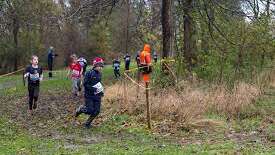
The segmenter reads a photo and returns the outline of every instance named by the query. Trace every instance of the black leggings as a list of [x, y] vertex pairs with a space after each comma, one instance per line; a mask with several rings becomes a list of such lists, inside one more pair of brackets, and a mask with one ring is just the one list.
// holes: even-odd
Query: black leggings
[[35, 110], [36, 106], [36, 103], [38, 99], [39, 93], [39, 85], [30, 85], [32, 84], [28, 85], [29, 97], [29, 110], [32, 110], [34, 108]]

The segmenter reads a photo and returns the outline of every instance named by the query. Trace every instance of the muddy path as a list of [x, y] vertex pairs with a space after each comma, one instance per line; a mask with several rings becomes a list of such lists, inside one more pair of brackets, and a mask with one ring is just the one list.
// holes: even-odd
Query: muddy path
[[[92, 133], [92, 130], [88, 130], [82, 127], [82, 124], [85, 119], [84, 118], [76, 120], [73, 117], [75, 109], [80, 105], [83, 104], [83, 97], [73, 97], [70, 93], [59, 91], [53, 91], [46, 94], [40, 95], [38, 106], [33, 116], [29, 115], [27, 111], [28, 107], [27, 103], [28, 99], [26, 96], [19, 98], [14, 99], [5, 98], [0, 105], [0, 113], [5, 115], [10, 121], [26, 131], [30, 134], [36, 137], [47, 138], [52, 139], [59, 140], [64, 142], [66, 146], [71, 147], [76, 147], [79, 145], [83, 145], [101, 142], [107, 139], [109, 135], [95, 134]], [[100, 117], [95, 124], [97, 125], [100, 120]]]

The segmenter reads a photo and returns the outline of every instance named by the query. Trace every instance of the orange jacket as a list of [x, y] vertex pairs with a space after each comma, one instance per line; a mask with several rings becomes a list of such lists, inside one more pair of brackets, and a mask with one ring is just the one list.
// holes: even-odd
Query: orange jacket
[[151, 56], [150, 51], [151, 53], [151, 48], [149, 44], [145, 44], [144, 47], [143, 51], [140, 53], [140, 64], [143, 65], [147, 65], [145, 66], [151, 65]]

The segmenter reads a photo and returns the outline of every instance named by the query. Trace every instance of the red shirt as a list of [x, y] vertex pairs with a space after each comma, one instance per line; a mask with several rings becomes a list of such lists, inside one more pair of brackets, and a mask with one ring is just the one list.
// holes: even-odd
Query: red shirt
[[72, 72], [72, 73], [71, 77], [74, 78], [80, 78], [81, 76], [81, 65], [78, 63], [72, 63], [69, 67]]

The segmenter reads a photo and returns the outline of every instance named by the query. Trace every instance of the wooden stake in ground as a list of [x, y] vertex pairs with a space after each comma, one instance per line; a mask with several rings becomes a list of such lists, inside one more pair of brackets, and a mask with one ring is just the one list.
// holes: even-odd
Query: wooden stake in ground
[[124, 78], [123, 83], [123, 90], [124, 88], [123, 95], [124, 101], [124, 105], [127, 105], [128, 104], [128, 100], [127, 89], [127, 80], [128, 79]]
[[[140, 84], [140, 80], [141, 76], [139, 69], [137, 71], [137, 83]], [[139, 85], [137, 85], [136, 94], [137, 95], [136, 98], [136, 102], [138, 102], [139, 94]]]
[[151, 129], [151, 107], [149, 101], [149, 88], [148, 90], [149, 86], [149, 82], [145, 82], [146, 88], [146, 97], [147, 111], [147, 118], [148, 128]]

